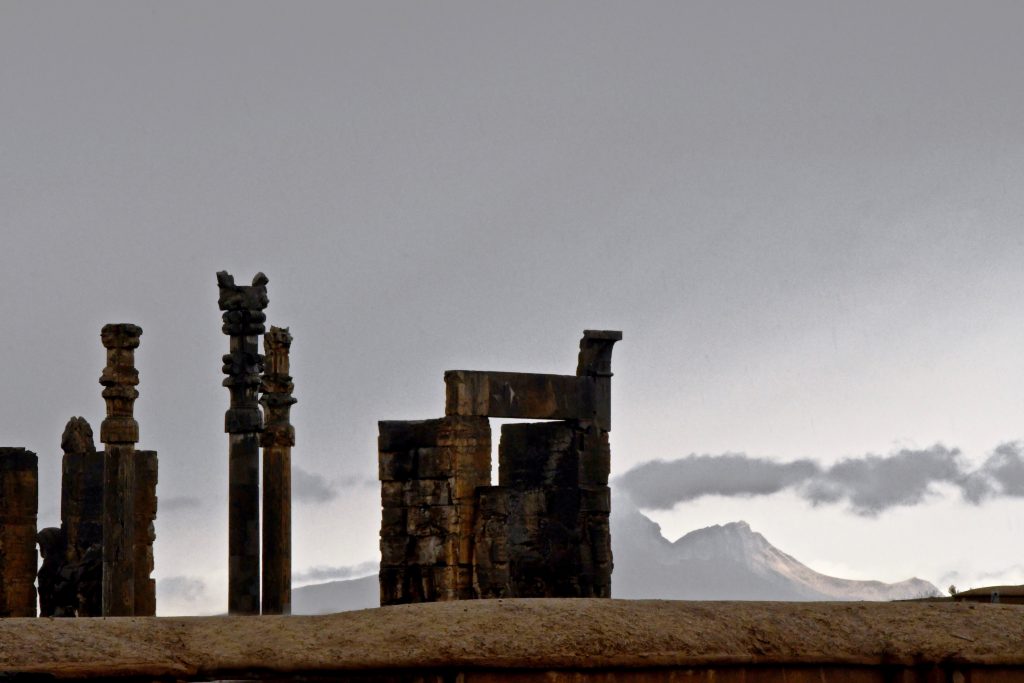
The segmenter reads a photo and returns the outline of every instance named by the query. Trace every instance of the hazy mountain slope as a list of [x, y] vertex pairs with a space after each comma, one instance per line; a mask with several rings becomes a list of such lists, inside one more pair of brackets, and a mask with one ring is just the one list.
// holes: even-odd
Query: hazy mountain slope
[[312, 615], [379, 607], [379, 587], [378, 578], [375, 574], [370, 576], [348, 580], [342, 580], [310, 585], [294, 589], [292, 593], [292, 613]]
[[612, 517], [612, 536], [615, 565], [613, 577], [613, 593], [615, 597], [628, 598], [779, 600], [892, 600], [939, 594], [930, 582], [916, 579], [890, 584], [874, 581], [854, 581], [827, 576], [814, 571], [770, 544], [762, 535], [751, 530], [744, 521], [692, 531], [673, 543], [662, 537], [659, 526], [636, 510], [620, 505], [620, 512]]

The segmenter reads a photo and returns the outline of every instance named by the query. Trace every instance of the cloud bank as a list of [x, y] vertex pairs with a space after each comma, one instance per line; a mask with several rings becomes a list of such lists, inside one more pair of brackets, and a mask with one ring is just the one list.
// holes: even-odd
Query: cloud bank
[[617, 478], [616, 484], [628, 493], [638, 507], [652, 509], [669, 509], [678, 503], [708, 495], [741, 496], [769, 495], [790, 488], [813, 505], [845, 503], [857, 515], [874, 516], [892, 507], [918, 505], [935, 493], [935, 484], [947, 484], [958, 488], [964, 500], [976, 504], [1000, 496], [1024, 497], [1024, 443], [1008, 442], [997, 447], [980, 467], [971, 470], [959, 450], [938, 444], [926, 449], [903, 449], [885, 456], [871, 454], [845, 459], [826, 467], [807, 459], [783, 462], [736, 453], [716, 455], [693, 455], [670, 461], [651, 461], [637, 466]]
[[302, 584], [314, 582], [321, 582], [346, 579], [358, 578], [376, 573], [379, 568], [379, 563], [376, 559], [353, 565], [337, 566], [315, 566], [293, 574], [293, 582]]

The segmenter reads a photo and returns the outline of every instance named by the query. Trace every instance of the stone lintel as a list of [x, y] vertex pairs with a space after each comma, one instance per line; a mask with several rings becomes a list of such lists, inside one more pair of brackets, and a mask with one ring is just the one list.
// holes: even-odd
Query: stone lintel
[[605, 430], [610, 422], [610, 395], [605, 391], [597, 391], [597, 380], [591, 376], [584, 376], [484, 371], [450, 370], [445, 373], [447, 415], [480, 416], [500, 418], [574, 420], [598, 420]]

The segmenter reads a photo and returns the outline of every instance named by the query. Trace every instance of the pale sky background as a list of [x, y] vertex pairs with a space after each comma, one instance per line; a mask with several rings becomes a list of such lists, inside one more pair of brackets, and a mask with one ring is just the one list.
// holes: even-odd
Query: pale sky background
[[[229, 394], [221, 385], [222, 336], [214, 272], [225, 268], [244, 282], [260, 269], [269, 276], [269, 323], [291, 327], [297, 439], [294, 568], [297, 579], [369, 573], [377, 559], [376, 420], [442, 416], [444, 370], [455, 368], [572, 373], [584, 328], [623, 329], [614, 357], [613, 475], [650, 461], [732, 453], [779, 465], [807, 459], [821, 473], [843, 459], [946, 446], [960, 474], [980, 471], [997, 446], [1024, 438], [1024, 4], [1010, 1], [764, 2], [32, 2], [0, 1], [0, 277], [5, 387], [0, 442], [40, 454], [41, 526], [59, 523], [60, 432], [71, 415], [102, 421], [100, 327], [109, 321], [140, 324], [140, 446], [160, 452], [157, 566], [162, 613], [223, 611], [226, 604], [227, 436], [221, 431]], [[800, 482], [766, 495], [699, 495], [650, 513], [671, 539], [698, 527], [744, 519], [779, 547], [819, 571], [849, 578], [926, 578], [942, 588], [1024, 580], [1024, 497], [1008, 484], [972, 504], [954, 474], [875, 512], [858, 509], [853, 498], [813, 499]], [[885, 476], [861, 482], [892, 490], [901, 480]]]

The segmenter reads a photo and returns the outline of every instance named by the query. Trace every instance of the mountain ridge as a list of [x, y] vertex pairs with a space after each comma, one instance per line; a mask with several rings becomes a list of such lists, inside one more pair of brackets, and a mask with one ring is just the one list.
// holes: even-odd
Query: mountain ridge
[[[694, 530], [672, 542], [664, 537], [658, 524], [630, 505], [620, 503], [612, 517], [612, 538], [615, 567], [613, 575], [613, 597], [632, 599], [809, 601], [883, 601], [935, 596], [940, 594], [933, 584], [916, 577], [895, 583], [844, 579], [819, 573], [777, 548], [743, 520]], [[378, 586], [376, 574], [359, 578], [308, 585], [293, 590], [293, 614], [323, 614], [378, 606]]]

